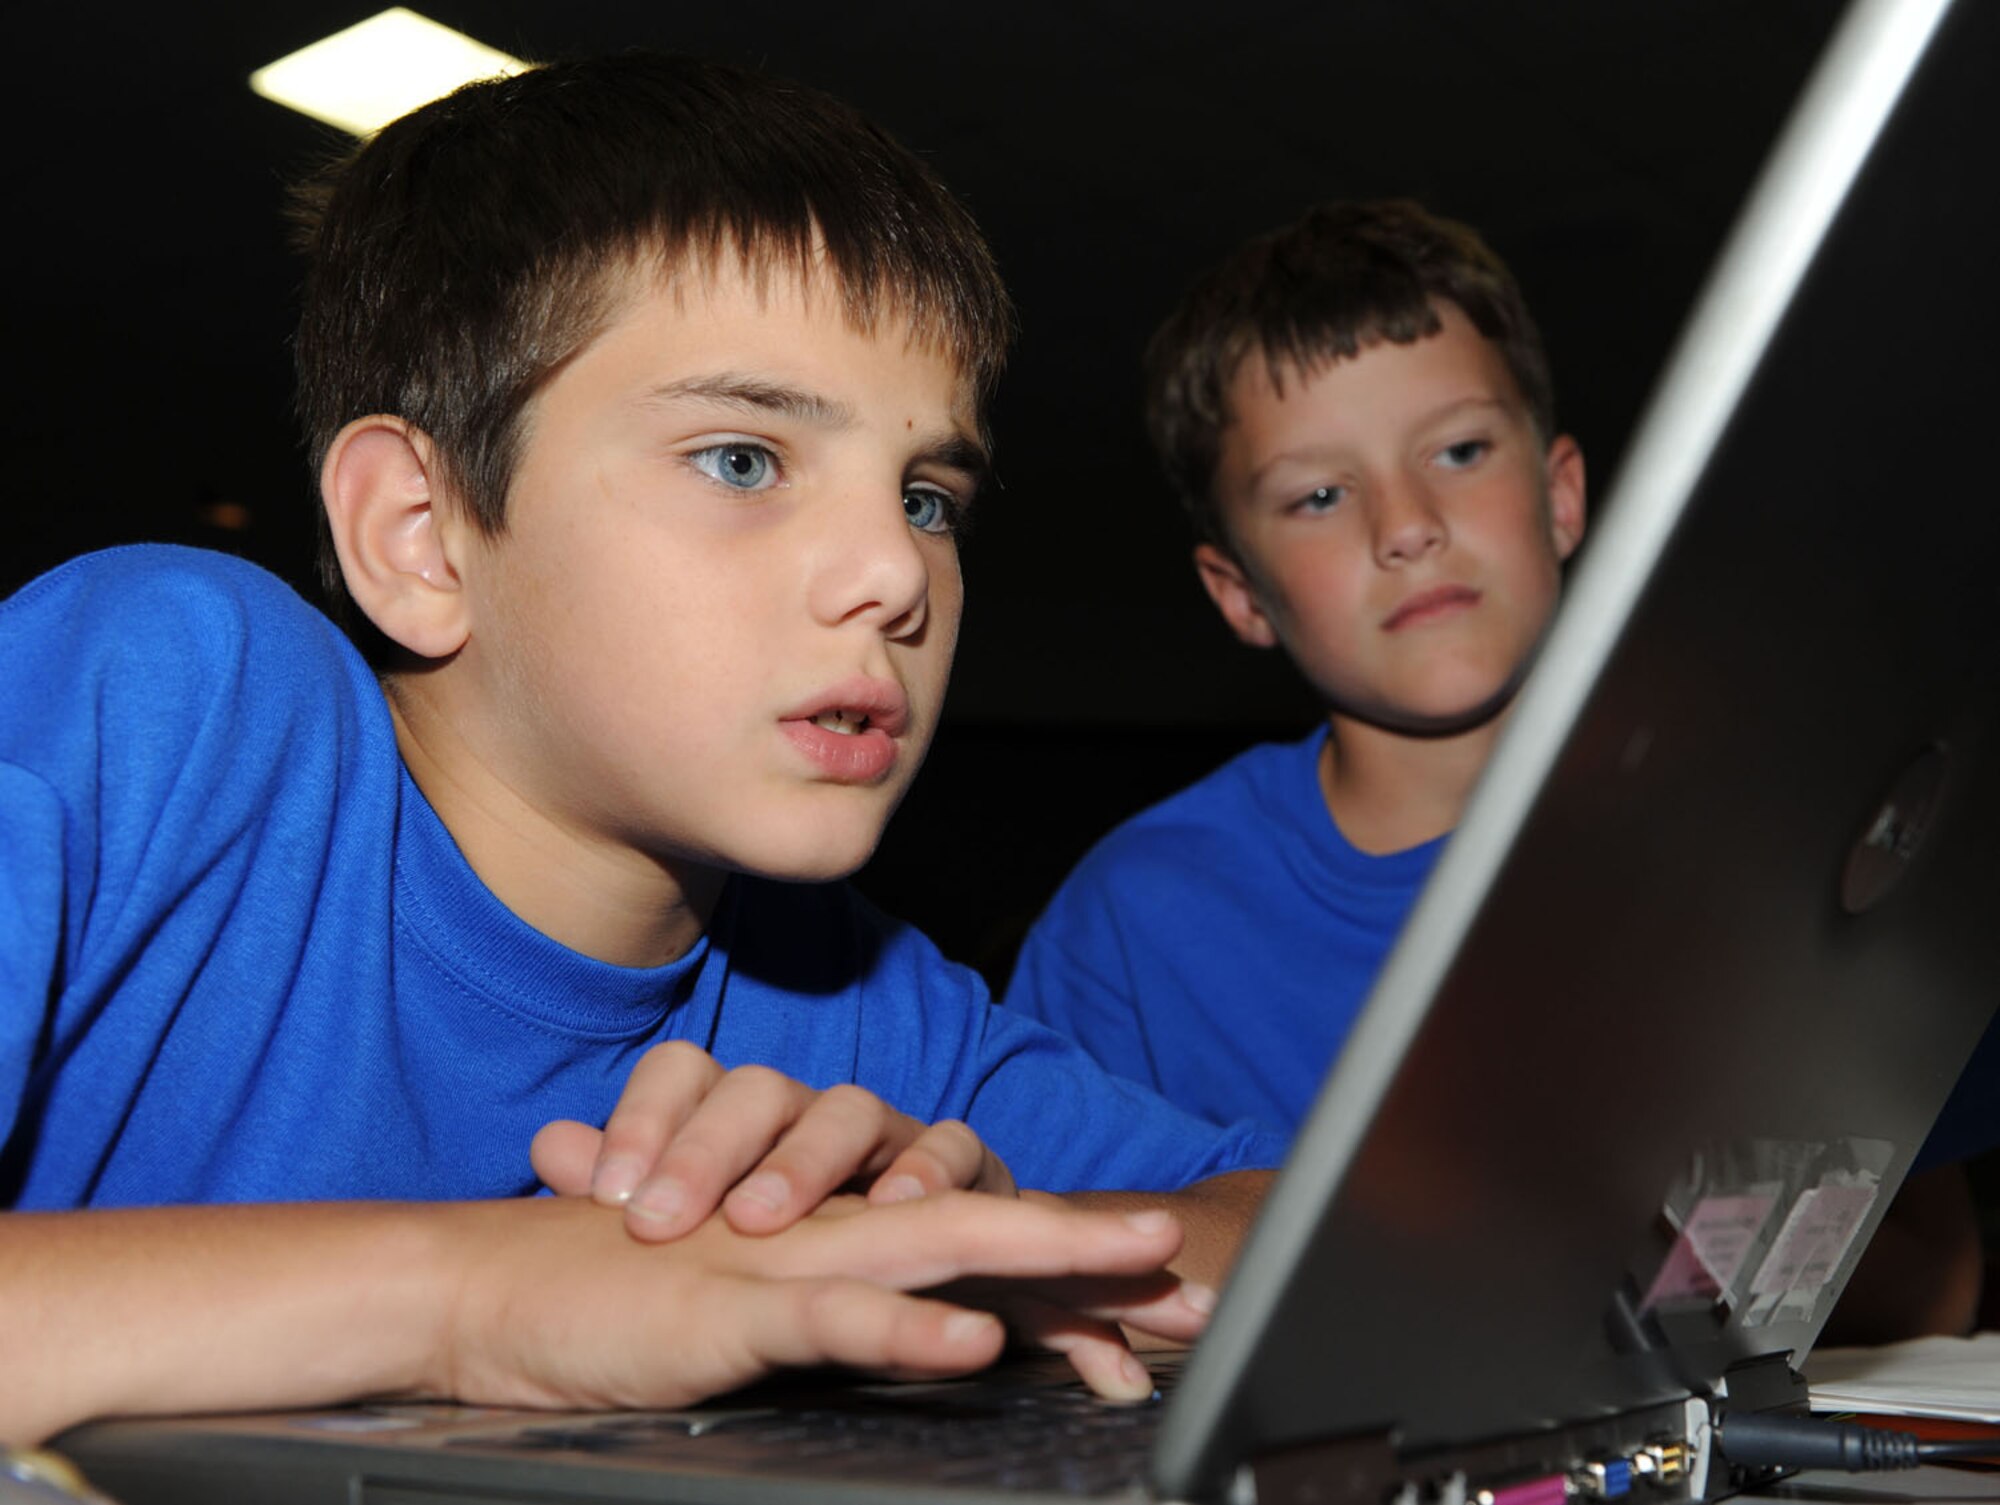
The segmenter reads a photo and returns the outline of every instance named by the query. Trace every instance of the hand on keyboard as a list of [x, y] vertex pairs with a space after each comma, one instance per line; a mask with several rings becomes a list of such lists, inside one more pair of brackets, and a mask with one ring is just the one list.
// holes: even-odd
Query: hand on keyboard
[[699, 1048], [678, 1041], [656, 1047], [642, 1057], [603, 1131], [572, 1121], [551, 1122], [536, 1135], [531, 1154], [537, 1176], [558, 1195], [590, 1195], [603, 1204], [624, 1207], [627, 1230], [642, 1241], [674, 1240], [699, 1226], [718, 1206], [738, 1232], [764, 1234], [790, 1226], [837, 1191], [856, 1190], [878, 1205], [956, 1188], [1011, 1195], [1016, 1188], [1007, 1168], [967, 1126], [952, 1121], [926, 1126], [851, 1084], [819, 1092], [765, 1067], [725, 1069]]
[[1019, 1335], [1066, 1352], [1092, 1388], [1124, 1399], [1148, 1393], [1151, 1380], [1125, 1373], [1121, 1322], [1176, 1340], [1192, 1339], [1206, 1318], [1206, 1297], [1165, 1270], [1182, 1243], [1179, 1224], [1160, 1210], [1126, 1213], [1081, 1209], [1051, 1197], [1008, 1198], [949, 1191], [888, 1206], [840, 1196], [778, 1234], [746, 1237], [717, 1216], [669, 1246], [631, 1240], [608, 1211], [577, 1198], [465, 1205], [464, 1216], [494, 1219], [451, 1309], [446, 1392], [480, 1402], [565, 1407], [672, 1407], [740, 1386], [779, 1368], [833, 1364], [903, 1378], [963, 1374], [991, 1362], [1006, 1340], [999, 1312]]

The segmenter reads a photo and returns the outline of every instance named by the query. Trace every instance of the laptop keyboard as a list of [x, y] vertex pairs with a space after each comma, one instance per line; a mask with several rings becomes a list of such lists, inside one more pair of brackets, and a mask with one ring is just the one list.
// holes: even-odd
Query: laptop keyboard
[[712, 1471], [864, 1481], [1038, 1490], [1093, 1497], [1143, 1490], [1160, 1411], [1160, 1398], [1133, 1406], [1102, 1402], [1077, 1385], [1061, 1386], [957, 1383], [906, 1387], [871, 1386], [836, 1392], [822, 1390], [783, 1406], [617, 1415], [524, 1426], [512, 1432], [459, 1438], [453, 1445], [539, 1454], [581, 1453]]

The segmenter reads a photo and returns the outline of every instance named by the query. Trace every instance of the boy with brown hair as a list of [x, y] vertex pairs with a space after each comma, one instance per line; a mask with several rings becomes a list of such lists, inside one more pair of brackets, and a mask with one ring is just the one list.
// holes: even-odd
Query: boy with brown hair
[[1486, 760], [1560, 593], [1562, 564], [1583, 536], [1585, 482], [1581, 450], [1556, 428], [1547, 358], [1512, 276], [1472, 231], [1401, 201], [1323, 205], [1240, 248], [1195, 285], [1155, 335], [1146, 354], [1147, 421], [1166, 474], [1196, 526], [1195, 565], [1211, 601], [1243, 643], [1285, 651], [1326, 704], [1326, 721], [1300, 743], [1260, 746], [1113, 831], [1081, 861], [1029, 933], [1006, 1002], [1077, 1039], [1109, 1068], [1220, 1124], [1251, 1117], [1284, 1134], [1296, 1129]]
[[[367, 623], [372, 662], [271, 576], [223, 556], [143, 546], [72, 561], [0, 606], [0, 1132], [0, 1304], [9, 1315], [0, 1440], [34, 1440], [95, 1414], [297, 1405], [372, 1394], [563, 1406], [676, 1405], [786, 1365], [838, 1362], [889, 1373], [950, 1374], [991, 1360], [1008, 1324], [1064, 1352], [1105, 1392], [1149, 1389], [1118, 1328], [1191, 1338], [1279, 1147], [1207, 1126], [1104, 1074], [1064, 1040], [989, 1007], [976, 978], [833, 882], [867, 858], [935, 729], [961, 607], [954, 530], [985, 473], [984, 400], [1001, 363], [1011, 313], [972, 222], [912, 155], [826, 96], [721, 66], [634, 54], [474, 85], [384, 129], [335, 173], [314, 215], [297, 357], [334, 581]], [[982, 1310], [925, 1291], [977, 1279]]]

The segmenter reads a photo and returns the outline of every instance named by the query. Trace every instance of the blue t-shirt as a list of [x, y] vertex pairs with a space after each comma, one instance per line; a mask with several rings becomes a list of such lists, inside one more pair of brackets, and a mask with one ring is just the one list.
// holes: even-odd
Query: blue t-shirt
[[1108, 1077], [1070, 1044], [990, 1005], [974, 973], [946, 962], [919, 933], [881, 917], [847, 887], [732, 880], [707, 935], [685, 958], [655, 969], [616, 968], [569, 950], [521, 922], [482, 885], [402, 766], [385, 702], [370, 670], [331, 624], [270, 575], [225, 556], [146, 546], [76, 560], [0, 604], [0, 1204], [26, 1209], [223, 1200], [500, 1197], [535, 1189], [527, 1152], [534, 1130], [556, 1116], [602, 1123], [641, 1052], [662, 1040], [690, 1039], [728, 1065], [759, 1061], [816, 1086], [855, 1081], [920, 1119], [965, 1118], [1027, 1186], [1168, 1189], [1223, 1170], [1276, 1163], [1283, 1145], [1207, 1125]]
[[1004, 999], [1007, 1005], [1073, 1037], [1109, 1069], [1216, 1123], [1252, 1119], [1288, 1136], [1298, 1128], [1441, 848], [1444, 838], [1382, 857], [1361, 853], [1347, 842], [1327, 812], [1317, 773], [1325, 727], [1298, 743], [1259, 745], [1111, 832], [1076, 866], [1027, 936]]

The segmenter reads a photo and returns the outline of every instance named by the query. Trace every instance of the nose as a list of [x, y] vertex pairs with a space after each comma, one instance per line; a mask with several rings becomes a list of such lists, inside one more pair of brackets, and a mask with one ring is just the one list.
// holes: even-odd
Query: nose
[[858, 620], [874, 626], [889, 638], [907, 638], [920, 632], [927, 617], [931, 567], [906, 516], [900, 486], [887, 490], [874, 486], [854, 491], [849, 505], [826, 509], [811, 602], [815, 617], [830, 626]]
[[1443, 514], [1426, 484], [1419, 477], [1392, 477], [1373, 489], [1371, 516], [1374, 549], [1378, 563], [1387, 566], [1406, 565], [1442, 548], [1450, 535]]

